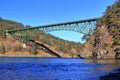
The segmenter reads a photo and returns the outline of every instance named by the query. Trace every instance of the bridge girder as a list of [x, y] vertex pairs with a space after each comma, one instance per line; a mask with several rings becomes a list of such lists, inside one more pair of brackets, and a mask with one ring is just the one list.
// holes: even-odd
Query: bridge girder
[[58, 31], [62, 30], [67, 31], [71, 31], [78, 32], [84, 34], [92, 33], [94, 30], [96, 26], [96, 21], [92, 21], [88, 22], [78, 23], [68, 24], [64, 24], [51, 26], [47, 27], [39, 28], [39, 30], [41, 30], [45, 32]]
[[40, 34], [41, 31], [45, 32], [56, 31], [64, 30], [67, 31], [71, 31], [78, 32], [84, 34], [92, 34], [93, 33], [95, 28], [96, 28], [96, 23], [98, 19], [99, 18], [93, 18], [95, 19], [91, 19], [76, 21], [68, 22], [55, 24], [47, 25], [39, 26], [37, 27], [27, 28], [12, 30], [8, 30], [7, 33], [11, 34], [13, 37], [23, 42], [25, 40], [29, 40], [34, 38], [33, 34], [38, 34], [36, 33]]
[[90, 19], [75, 21], [68, 22], [62, 23], [54, 24], [39, 26], [30, 28], [26, 28], [13, 30], [8, 30], [8, 34], [10, 32], [17, 32], [29, 30], [30, 31], [31, 30], [35, 30], [35, 29], [44, 31], [45, 32], [55, 31], [62, 30], [73, 31], [78, 32], [84, 34], [92, 33], [94, 30], [96, 26], [96, 21], [100, 18], [92, 18], [94, 19]]

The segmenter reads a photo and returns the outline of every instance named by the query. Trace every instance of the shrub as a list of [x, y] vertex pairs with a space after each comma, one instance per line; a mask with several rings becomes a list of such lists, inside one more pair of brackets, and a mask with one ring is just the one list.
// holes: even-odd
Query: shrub
[[6, 38], [6, 34], [5, 30], [0, 30], [0, 37], [2, 38]]
[[5, 48], [4, 44], [0, 44], [0, 52], [1, 54], [5, 54], [6, 51]]
[[21, 51], [23, 48], [21, 44], [20, 44], [14, 48], [14, 51]]
[[31, 48], [30, 53], [35, 55], [38, 54], [37, 47], [37, 45], [35, 43]]

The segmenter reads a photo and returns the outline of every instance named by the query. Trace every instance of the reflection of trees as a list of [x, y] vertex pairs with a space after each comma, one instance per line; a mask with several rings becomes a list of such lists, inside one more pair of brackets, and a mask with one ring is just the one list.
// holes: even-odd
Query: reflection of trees
[[86, 62], [89, 63], [94, 63], [99, 65], [103, 65], [103, 67], [99, 67], [98, 69], [102, 71], [108, 71], [119, 68], [120, 66], [120, 61], [119, 60], [109, 59], [101, 59], [97, 60], [93, 59], [87, 59]]

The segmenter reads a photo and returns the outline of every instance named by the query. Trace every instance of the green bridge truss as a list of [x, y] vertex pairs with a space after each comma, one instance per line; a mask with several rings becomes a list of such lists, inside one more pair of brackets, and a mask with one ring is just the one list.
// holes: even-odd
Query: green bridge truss
[[[42, 32], [58, 31], [63, 30], [67, 31], [71, 31], [78, 32], [84, 34], [92, 34], [93, 33], [95, 28], [96, 28], [96, 26], [97, 20], [100, 18], [92, 18], [94, 19], [90, 19], [75, 21], [67, 22], [55, 24], [46, 25], [35, 27], [29, 28], [25, 28], [13, 30], [8, 30], [7, 33], [10, 34], [17, 39], [22, 40], [22, 41], [25, 40], [33, 39], [36, 34], [40, 34], [42, 30]], [[33, 34], [35, 35], [32, 35]]]

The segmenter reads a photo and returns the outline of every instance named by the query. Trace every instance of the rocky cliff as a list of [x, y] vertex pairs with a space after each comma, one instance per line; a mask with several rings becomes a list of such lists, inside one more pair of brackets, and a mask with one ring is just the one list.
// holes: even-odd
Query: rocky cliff
[[106, 26], [99, 26], [91, 37], [84, 45], [81, 50], [81, 55], [82, 57], [93, 58], [109, 58], [107, 57], [112, 58], [113, 58], [115, 54], [114, 53], [114, 49], [112, 45], [113, 41], [113, 39], [111, 35], [110, 35], [108, 30]]
[[94, 59], [103, 58], [111, 58], [120, 59], [120, 0], [116, 2], [113, 5], [108, 7], [105, 13], [101, 18], [101, 19], [97, 21], [97, 26], [94, 33], [93, 34], [90, 38], [84, 45], [81, 49], [81, 53], [79, 54], [83, 57], [90, 58], [96, 58]]

